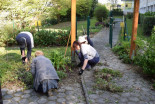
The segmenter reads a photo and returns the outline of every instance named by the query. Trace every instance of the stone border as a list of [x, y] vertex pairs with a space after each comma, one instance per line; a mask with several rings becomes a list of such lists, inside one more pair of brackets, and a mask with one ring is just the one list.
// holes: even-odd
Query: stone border
[[86, 104], [91, 104], [89, 103], [90, 99], [88, 95], [87, 89], [86, 88], [84, 78], [82, 74], [81, 76], [81, 80], [82, 90], [83, 90], [86, 102]]

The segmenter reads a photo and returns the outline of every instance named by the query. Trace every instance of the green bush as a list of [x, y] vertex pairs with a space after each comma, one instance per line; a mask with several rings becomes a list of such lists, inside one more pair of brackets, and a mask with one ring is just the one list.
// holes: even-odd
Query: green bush
[[151, 30], [152, 32], [153, 27], [155, 24], [155, 16], [145, 16], [143, 22], [143, 33], [148, 36], [152, 35], [151, 34]]
[[122, 16], [123, 15], [123, 11], [120, 9], [113, 9], [112, 12], [113, 16]]
[[92, 0], [77, 0], [76, 8], [78, 9], [76, 9], [77, 15], [77, 16], [84, 17], [88, 16], [90, 12], [92, 3]]
[[140, 65], [143, 69], [143, 70], [145, 73], [154, 75], [155, 73], [155, 26], [152, 32], [151, 39], [148, 43], [147, 49], [145, 50], [143, 54], [139, 53], [135, 58], [134, 60], [136, 64]]
[[112, 49], [114, 53], [116, 53], [119, 57], [120, 60], [121, 58], [124, 63], [131, 63], [132, 62], [130, 58], [129, 59], [130, 46], [130, 42], [128, 41], [123, 41], [123, 42], [119, 44], [114, 47], [112, 48], [114, 49]]
[[67, 44], [69, 33], [69, 31], [65, 32], [67, 31], [57, 31], [59, 32], [53, 31], [42, 30], [38, 32], [34, 35], [34, 42], [36, 45], [45, 46], [52, 46], [54, 45], [61, 46], [59, 45], [64, 46]]
[[43, 26], [47, 26], [54, 25], [58, 23], [57, 19], [52, 18], [50, 19], [46, 19], [42, 21], [42, 24]]
[[152, 12], [148, 11], [150, 12], [145, 12], [145, 14], [143, 15], [148, 16], [155, 16], [155, 12]]
[[103, 5], [98, 5], [95, 9], [94, 14], [98, 21], [103, 22], [101, 21], [107, 19], [108, 15], [108, 9]]
[[58, 75], [61, 81], [63, 79], [68, 76], [67, 75], [65, 72], [61, 71], [57, 71], [57, 72]]
[[133, 13], [128, 13], [127, 16], [128, 19], [132, 19], [133, 17]]
[[5, 25], [5, 27], [4, 25], [2, 29], [0, 29], [0, 46], [4, 46], [9, 45], [7, 46], [15, 45], [16, 44], [16, 40], [15, 39], [17, 35], [18, 34], [23, 31], [28, 31], [32, 33], [33, 34], [36, 32], [35, 27], [29, 27], [31, 28], [27, 27], [23, 29], [21, 29], [13, 28], [12, 25]]
[[145, 15], [140, 13], [139, 15], [138, 22], [139, 24], [143, 24], [143, 22]]
[[53, 64], [53, 65], [56, 69], [57, 70], [62, 70], [67, 71], [65, 70], [70, 70], [68, 66], [69, 63], [70, 65], [71, 61], [70, 57], [64, 57], [64, 54], [61, 53], [57, 51], [53, 51], [53, 53], [52, 51], [49, 57]]

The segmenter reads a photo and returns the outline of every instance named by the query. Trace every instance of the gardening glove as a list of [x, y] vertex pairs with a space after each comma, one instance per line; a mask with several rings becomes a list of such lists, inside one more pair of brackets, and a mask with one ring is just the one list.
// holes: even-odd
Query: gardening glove
[[22, 57], [22, 63], [25, 64], [25, 61], [26, 57]]
[[82, 75], [84, 71], [85, 70], [81, 69], [80, 68], [79, 75]]

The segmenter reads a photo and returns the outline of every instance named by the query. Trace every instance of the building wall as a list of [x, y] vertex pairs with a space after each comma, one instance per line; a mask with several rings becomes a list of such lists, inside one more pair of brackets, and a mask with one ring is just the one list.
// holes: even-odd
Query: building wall
[[[123, 5], [122, 3], [123, 7], [124, 14], [126, 14], [130, 12], [131, 14], [133, 11], [134, 5], [134, 1], [123, 1]], [[125, 6], [128, 5], [128, 7]]]
[[140, 0], [140, 6], [139, 11], [140, 13], [144, 13], [150, 11], [151, 12], [155, 12], [155, 0]]

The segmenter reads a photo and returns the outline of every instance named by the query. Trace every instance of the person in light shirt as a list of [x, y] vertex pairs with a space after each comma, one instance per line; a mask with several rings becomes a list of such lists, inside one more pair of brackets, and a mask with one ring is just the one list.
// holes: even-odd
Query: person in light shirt
[[75, 50], [76, 51], [80, 50], [81, 56], [78, 56], [82, 64], [82, 66], [79, 72], [79, 75], [83, 75], [81, 74], [83, 73], [85, 69], [90, 69], [90, 68], [95, 66], [99, 61], [100, 57], [99, 59], [99, 55], [98, 52], [94, 49], [96, 48], [94, 48], [90, 45], [89, 44], [81, 43], [77, 41], [74, 41], [73, 43], [73, 47]]

